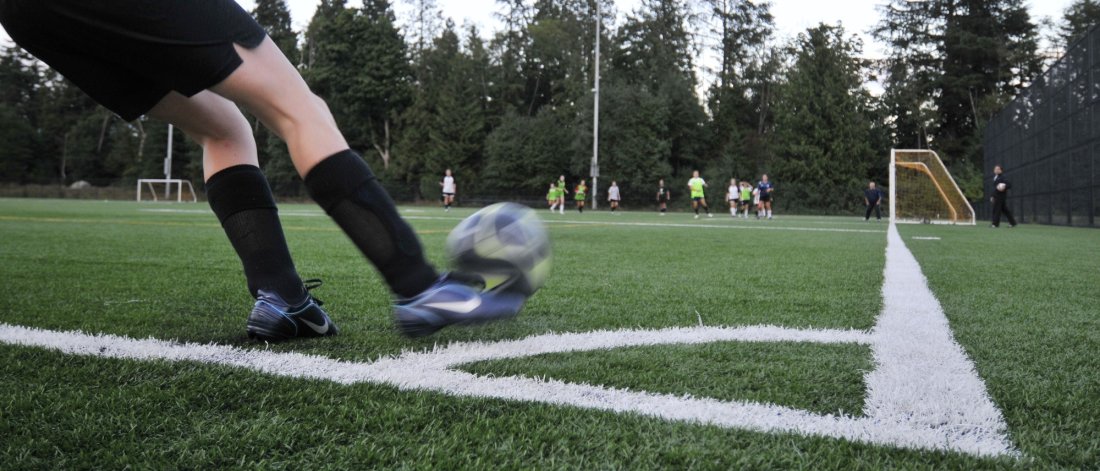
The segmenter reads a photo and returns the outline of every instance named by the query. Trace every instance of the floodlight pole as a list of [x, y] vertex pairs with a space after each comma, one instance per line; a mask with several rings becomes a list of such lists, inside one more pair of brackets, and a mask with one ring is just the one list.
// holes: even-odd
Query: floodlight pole
[[598, 203], [598, 179], [599, 175], [598, 156], [599, 122], [599, 97], [600, 75], [599, 61], [600, 49], [600, 40], [602, 17], [602, 13], [600, 0], [596, 0], [597, 21], [596, 26], [594, 72], [594, 87], [593, 91], [594, 95], [593, 134], [593, 154], [591, 164], [590, 172], [592, 180], [592, 210], [596, 210]]
[[164, 162], [164, 172], [166, 181], [165, 188], [165, 199], [169, 198], [170, 192], [170, 183], [167, 182], [171, 180], [171, 166], [172, 160], [173, 140], [174, 128], [172, 124], [168, 124], [168, 135], [166, 156]]

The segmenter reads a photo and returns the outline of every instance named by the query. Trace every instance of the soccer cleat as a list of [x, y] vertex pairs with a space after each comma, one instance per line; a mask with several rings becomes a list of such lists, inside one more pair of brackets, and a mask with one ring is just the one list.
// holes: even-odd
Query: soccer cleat
[[394, 308], [395, 325], [399, 332], [409, 337], [418, 337], [430, 335], [443, 328], [452, 325], [467, 325], [484, 323], [511, 318], [517, 315], [526, 301], [526, 295], [500, 290], [480, 291], [456, 279], [456, 275], [448, 274], [441, 277], [438, 281], [416, 297], [398, 302]]
[[694, 219], [699, 219], [699, 215], [697, 214], [695, 214], [694, 217]]
[[322, 302], [314, 298], [308, 291], [320, 286], [321, 280], [306, 280], [307, 298], [297, 306], [291, 306], [278, 295], [264, 290], [259, 290], [256, 302], [247, 322], [247, 331], [249, 338], [270, 342], [278, 342], [296, 338], [306, 338], [338, 335], [338, 329], [321, 307]]
[[709, 218], [713, 218], [713, 214], [711, 213], [707, 213], [707, 217]]

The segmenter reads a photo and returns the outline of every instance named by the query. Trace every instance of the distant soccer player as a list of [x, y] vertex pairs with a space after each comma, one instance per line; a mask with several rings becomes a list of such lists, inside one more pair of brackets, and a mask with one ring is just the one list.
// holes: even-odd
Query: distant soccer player
[[876, 212], [876, 219], [881, 221], [881, 209], [882, 193], [876, 186], [876, 182], [870, 181], [868, 189], [864, 190], [864, 197], [866, 208], [865, 221], [868, 221], [872, 211]]
[[555, 211], [558, 201], [557, 187], [555, 183], [550, 183], [548, 192], [546, 197], [547, 201], [550, 211]]
[[579, 213], [583, 213], [585, 203], [587, 188], [585, 180], [582, 179], [579, 184], [575, 187], [574, 196], [575, 202]]
[[1006, 204], [1007, 192], [1011, 188], [1011, 184], [1002, 176], [1003, 170], [999, 164], [994, 167], [994, 176], [993, 180], [994, 188], [994, 192], [991, 201], [993, 203], [992, 222], [991, 227], [995, 228], [999, 227], [1002, 212], [1006, 216], [1011, 227], [1015, 227], [1017, 224], [1014, 218]]
[[753, 189], [751, 185], [748, 181], [742, 180], [740, 187], [740, 200], [742, 215], [747, 220], [753, 197]]
[[731, 178], [726, 195], [729, 206], [731, 217], [736, 218], [740, 199], [740, 193], [736, 178]]
[[620, 190], [618, 186], [616, 181], [612, 181], [610, 186], [608, 189], [608, 199], [611, 212], [616, 212], [619, 206], [620, 200]]
[[445, 169], [445, 175], [440, 183], [442, 190], [443, 202], [445, 211], [449, 211], [451, 206], [453, 203], [456, 190], [456, 185], [451, 169]]
[[664, 179], [660, 179], [656, 197], [659, 209], [659, 215], [664, 216], [667, 210], [667, 204], [671, 197], [671, 193], [669, 189], [665, 187], [665, 183]]
[[765, 216], [769, 219], [772, 219], [772, 195], [774, 188], [773, 184], [769, 182], [768, 176], [764, 174], [761, 181], [758, 182], [757, 189], [759, 193], [759, 210], [756, 218], [759, 218]]
[[713, 217], [706, 203], [704, 190], [707, 185], [705, 181], [701, 178], [698, 170], [695, 170], [692, 177], [687, 184], [691, 192], [692, 205], [695, 215], [695, 219], [699, 219], [699, 205], [706, 211], [707, 217]]
[[558, 199], [557, 197], [559, 212], [560, 214], [564, 214], [565, 195], [568, 193], [567, 188], [566, 180], [564, 175], [561, 175], [557, 183], [558, 188], [557, 193]]

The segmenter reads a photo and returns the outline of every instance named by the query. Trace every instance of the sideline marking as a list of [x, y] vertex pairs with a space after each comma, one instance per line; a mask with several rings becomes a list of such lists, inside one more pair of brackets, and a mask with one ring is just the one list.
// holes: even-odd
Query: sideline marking
[[910, 238], [916, 240], [941, 240], [941, 238], [939, 237], [927, 236], [929, 237], [914, 236]]
[[[798, 329], [769, 326], [668, 328], [656, 330], [627, 330], [538, 335], [517, 340], [493, 342], [459, 342], [425, 351], [412, 351], [366, 363], [348, 362], [320, 356], [148, 339], [139, 340], [117, 336], [51, 331], [0, 323], [0, 343], [37, 347], [78, 355], [141, 360], [189, 361], [238, 367], [279, 376], [328, 380], [342, 384], [372, 382], [410, 391], [433, 391], [448, 395], [537, 402], [764, 432], [792, 432], [904, 448], [952, 451], [983, 456], [1021, 456], [1007, 436], [1007, 427], [999, 409], [993, 404], [976, 369], [952, 335], [948, 321], [915, 260], [893, 225], [889, 227], [883, 290], [884, 307], [871, 331]], [[601, 350], [633, 346], [697, 344], [728, 341], [777, 342], [850, 343], [870, 345], [875, 368], [864, 376], [867, 392], [862, 417], [822, 414], [771, 404], [654, 393], [519, 376], [485, 377], [458, 370], [459, 366], [478, 361], [525, 357], [539, 354]]]
[[[669, 223], [647, 222], [624, 222], [557, 219], [544, 218], [540, 217], [543, 223], [558, 225], [564, 224], [575, 225], [585, 225], [651, 227], [676, 227], [726, 229], [759, 230], [818, 232], [863, 233], [883, 234], [886, 230], [856, 229], [799, 227], [793, 226], [738, 225], [724, 225], [700, 223]], [[450, 220], [459, 221], [463, 218], [432, 216], [405, 216], [404, 219], [438, 220]], [[759, 224], [767, 224], [765, 221]]]
[[[716, 229], [769, 230], [778, 231], [821, 232], [852, 233], [864, 233], [883, 234], [886, 230], [802, 227], [792, 226], [740, 225], [724, 225], [700, 223], [695, 224], [689, 223], [630, 222], [602, 221], [591, 221], [544, 218], [540, 215], [540, 219], [546, 224], [568, 224], [576, 226], [581, 225], [619, 226], [648, 227], [698, 227]], [[147, 212], [198, 214], [213, 214], [208, 210], [160, 208], [156, 209], [138, 209]], [[280, 216], [299, 216], [314, 217], [325, 216], [325, 213], [319, 211], [299, 210], [280, 211]], [[463, 217], [407, 215], [402, 218], [412, 220], [431, 220], [462, 221]], [[402, 213], [409, 212], [423, 212], [423, 210], [403, 210]], [[759, 222], [759, 224], [769, 224], [766, 222]]]

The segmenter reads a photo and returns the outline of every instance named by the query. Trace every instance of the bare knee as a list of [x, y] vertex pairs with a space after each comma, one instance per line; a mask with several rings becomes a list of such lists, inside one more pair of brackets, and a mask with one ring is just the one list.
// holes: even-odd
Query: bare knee
[[335, 121], [327, 104], [322, 98], [310, 91], [301, 98], [292, 102], [270, 103], [262, 109], [249, 109], [257, 113], [262, 122], [285, 141], [292, 140], [294, 136], [299, 135], [305, 130], [319, 125], [335, 128]]
[[209, 92], [202, 92], [189, 98], [174, 93], [170, 95], [150, 111], [151, 116], [168, 122], [178, 127], [189, 137], [204, 147], [211, 146], [246, 148], [254, 148], [255, 144], [250, 124], [233, 103]]

